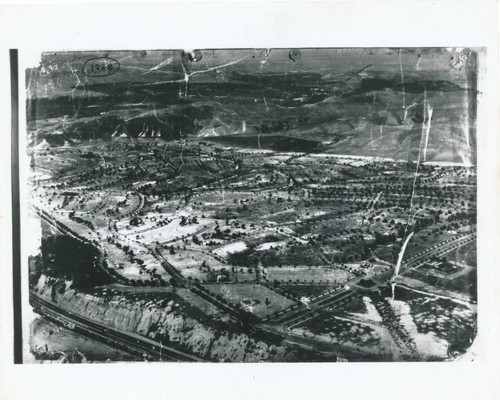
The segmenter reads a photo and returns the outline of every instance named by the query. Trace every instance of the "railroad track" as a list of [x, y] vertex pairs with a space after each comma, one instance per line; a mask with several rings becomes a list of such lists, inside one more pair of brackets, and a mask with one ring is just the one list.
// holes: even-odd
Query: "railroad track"
[[293, 324], [294, 325], [299, 321], [311, 317], [311, 315], [319, 314], [320, 311], [327, 308], [331, 309], [345, 304], [349, 301], [351, 301], [356, 292], [350, 289], [344, 289], [332, 293], [326, 296], [319, 298], [315, 301], [308, 304], [306, 308], [302, 307], [298, 309], [293, 309], [281, 315], [278, 314], [276, 318], [269, 321], [276, 324], [283, 324], [289, 326]]
[[90, 320], [84, 317], [76, 315], [60, 307], [56, 304], [41, 298], [35, 293], [30, 291], [30, 303], [38, 312], [54, 322], [65, 325], [80, 333], [93, 339], [135, 355], [154, 360], [167, 361], [208, 361], [196, 356], [182, 352], [164, 345], [160, 342], [154, 341], [136, 334], [117, 330]]

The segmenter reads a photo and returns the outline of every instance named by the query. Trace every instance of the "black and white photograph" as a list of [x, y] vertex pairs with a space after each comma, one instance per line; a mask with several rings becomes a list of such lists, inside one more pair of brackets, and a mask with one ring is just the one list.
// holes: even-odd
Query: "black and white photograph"
[[477, 327], [476, 198], [476, 109], [485, 48], [267, 48], [65, 52], [43, 53], [38, 67], [26, 70], [27, 151], [30, 158], [30, 233], [35, 239], [29, 257], [29, 301], [35, 316], [30, 322], [29, 363], [131, 361], [266, 362], [445, 361], [463, 356], [474, 341]]
[[293, 400], [314, 399], [497, 400], [500, 395], [500, 311], [498, 252], [500, 245], [500, 179], [498, 3], [493, 0], [435, 2], [426, 0], [238, 1], [135, 2], [112, 0], [103, 4], [74, 4], [75, 0], [20, 5], [10, 0], [0, 7], [0, 110], [0, 221], [2, 265], [0, 280], [0, 399], [121, 399]]

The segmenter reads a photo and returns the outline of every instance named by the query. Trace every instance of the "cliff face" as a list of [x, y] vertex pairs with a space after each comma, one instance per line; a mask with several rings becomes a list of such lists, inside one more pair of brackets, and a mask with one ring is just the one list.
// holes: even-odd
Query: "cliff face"
[[40, 279], [33, 289], [41, 296], [77, 314], [121, 331], [131, 332], [167, 343], [210, 361], [243, 362], [276, 361], [294, 361], [297, 352], [290, 353], [288, 346], [270, 344], [250, 337], [244, 333], [234, 334], [205, 324], [187, 315], [181, 314], [179, 305], [171, 299], [165, 306], [162, 302], [156, 303], [151, 301], [141, 300], [132, 302], [124, 297], [116, 296], [105, 298], [83, 293], [55, 281], [42, 275]]

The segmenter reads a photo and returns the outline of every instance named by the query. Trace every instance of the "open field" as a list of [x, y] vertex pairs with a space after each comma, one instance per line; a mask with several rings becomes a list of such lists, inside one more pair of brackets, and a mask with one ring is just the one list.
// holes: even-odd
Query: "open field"
[[333, 266], [302, 266], [284, 266], [280, 268], [276, 267], [268, 267], [267, 270], [268, 279], [272, 281], [277, 280], [284, 283], [289, 283], [293, 282], [300, 283], [336, 283], [341, 284], [346, 282], [354, 276], [346, 270]]
[[264, 286], [253, 284], [216, 284], [207, 286], [210, 291], [222, 297], [228, 302], [239, 305], [253, 314], [259, 317], [265, 317], [292, 306], [296, 303], [284, 297]]
[[[34, 221], [29, 229], [21, 229], [31, 254], [28, 260], [30, 299], [36, 312], [90, 337], [108, 353], [111, 345], [151, 360], [177, 360], [225, 362], [378, 361], [419, 361], [452, 360], [467, 352], [475, 336], [477, 313], [477, 148], [479, 104], [483, 104], [486, 48], [374, 48], [224, 49], [42, 52], [39, 62], [26, 70], [26, 150], [29, 188], [25, 192]], [[38, 345], [60, 339], [62, 347], [81, 343], [93, 357], [92, 344], [51, 329], [42, 332]]]
[[[407, 245], [397, 283], [412, 286], [426, 299], [434, 294], [475, 300], [476, 252], [472, 234], [475, 228], [475, 193], [467, 183], [475, 171], [464, 167], [422, 166], [417, 177], [410, 165], [393, 161], [274, 151], [237, 151], [213, 142], [193, 139], [181, 145], [161, 146], [155, 141], [143, 140], [134, 145], [121, 141], [106, 142], [105, 149], [83, 144], [37, 153], [41, 175], [52, 157], [76, 159], [74, 154], [96, 154], [105, 158], [106, 166], [84, 162], [53, 164], [49, 179], [39, 180], [33, 191], [38, 213], [51, 221], [63, 233], [96, 249], [94, 266], [83, 269], [90, 279], [79, 273], [73, 276], [63, 269], [46, 267], [52, 262], [49, 258], [32, 261], [38, 272], [33, 274], [34, 282], [41, 272], [83, 281], [86, 287], [95, 281], [102, 285], [119, 284], [127, 301], [135, 302], [147, 295], [156, 301], [177, 291], [176, 301], [185, 305], [182, 312], [211, 323], [216, 319], [218, 327], [236, 323], [249, 324], [253, 317], [272, 325], [274, 319], [291, 320], [292, 334], [322, 346], [342, 346], [347, 349], [360, 349], [381, 359], [433, 359], [425, 347], [436, 348], [435, 358], [445, 359], [448, 345], [465, 352], [466, 340], [460, 341], [458, 336], [470, 338], [474, 329], [475, 311], [455, 310], [454, 302], [429, 301], [430, 309], [416, 297], [407, 302], [397, 298], [390, 304], [389, 282], [405, 239], [413, 233]], [[467, 334], [450, 332], [461, 323]], [[100, 290], [94, 295], [105, 297], [112, 293]], [[132, 161], [141, 156], [141, 164]], [[57, 180], [67, 176], [64, 184]]]

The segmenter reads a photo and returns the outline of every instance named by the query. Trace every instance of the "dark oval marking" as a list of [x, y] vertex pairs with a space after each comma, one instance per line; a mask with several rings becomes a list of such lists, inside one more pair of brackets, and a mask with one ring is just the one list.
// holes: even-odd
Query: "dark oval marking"
[[89, 59], [85, 62], [82, 69], [82, 73], [86, 76], [93, 77], [101, 77], [113, 75], [115, 73], [119, 70], [120, 64], [117, 60], [109, 57], [97, 57]]

